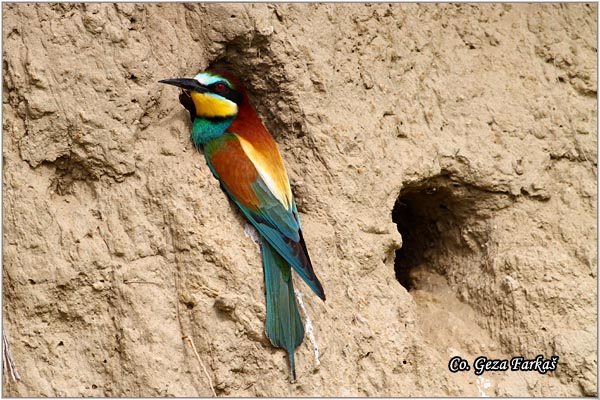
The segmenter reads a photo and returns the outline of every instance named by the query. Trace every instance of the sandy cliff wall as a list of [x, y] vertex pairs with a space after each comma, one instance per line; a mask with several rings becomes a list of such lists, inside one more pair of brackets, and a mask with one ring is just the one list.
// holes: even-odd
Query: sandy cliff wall
[[[3, 4], [3, 313], [22, 382], [4, 385], [5, 396], [211, 396], [208, 379], [185, 336], [192, 339], [218, 395], [245, 396], [596, 395], [597, 153], [596, 4], [543, 5], [289, 4], [267, 5]], [[264, 334], [264, 293], [259, 251], [244, 229], [245, 225], [190, 142], [188, 116], [177, 100], [177, 89], [156, 83], [159, 79], [192, 76], [217, 61], [229, 63], [246, 81], [257, 109], [279, 145], [292, 181], [308, 247], [329, 299], [324, 303], [298, 282], [320, 356], [316, 362], [313, 343], [307, 338], [297, 352], [299, 383], [291, 385], [284, 351], [272, 349]], [[503, 358], [559, 355], [557, 371], [542, 375], [536, 372], [450, 373], [446, 367], [451, 356]]]

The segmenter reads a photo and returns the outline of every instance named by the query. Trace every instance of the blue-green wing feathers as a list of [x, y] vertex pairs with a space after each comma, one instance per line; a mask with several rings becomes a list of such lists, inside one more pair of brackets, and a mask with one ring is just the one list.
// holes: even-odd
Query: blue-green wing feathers
[[[269, 190], [265, 182], [259, 177], [251, 185], [261, 205], [259, 210], [252, 210], [240, 203], [226, 186], [221, 182], [224, 189], [229, 196], [259, 232], [291, 266], [294, 270], [321, 299], [326, 300], [324, 290], [313, 269], [303, 237], [296, 208], [295, 201], [292, 202], [292, 210], [286, 209], [283, 205]], [[208, 164], [215, 177], [220, 178], [207, 158]]]

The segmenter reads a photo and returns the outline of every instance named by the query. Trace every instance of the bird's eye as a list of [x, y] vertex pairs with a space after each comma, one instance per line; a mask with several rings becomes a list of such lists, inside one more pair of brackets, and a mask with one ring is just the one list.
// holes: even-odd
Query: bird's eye
[[214, 87], [215, 91], [221, 93], [225, 91], [226, 87], [226, 85], [222, 82], [217, 82]]

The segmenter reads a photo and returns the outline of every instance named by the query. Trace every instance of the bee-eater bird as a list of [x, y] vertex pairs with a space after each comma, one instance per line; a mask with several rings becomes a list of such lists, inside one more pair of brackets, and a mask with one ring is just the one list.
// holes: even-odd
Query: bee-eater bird
[[304, 336], [304, 329], [295, 298], [291, 269], [295, 271], [320, 298], [325, 300], [324, 290], [314, 272], [305, 243], [296, 206], [282, 158], [275, 143], [250, 103], [243, 84], [233, 73], [223, 70], [210, 70], [199, 74], [192, 78], [178, 78], [159, 81], [184, 89], [179, 97], [181, 103], [189, 111], [192, 122], [192, 141], [198, 149], [203, 148], [207, 163], [214, 176], [219, 180], [223, 189], [260, 234], [266, 293], [266, 335], [274, 346], [283, 348], [287, 351], [292, 375], [292, 382], [296, 380], [294, 356], [295, 348], [301, 344]]

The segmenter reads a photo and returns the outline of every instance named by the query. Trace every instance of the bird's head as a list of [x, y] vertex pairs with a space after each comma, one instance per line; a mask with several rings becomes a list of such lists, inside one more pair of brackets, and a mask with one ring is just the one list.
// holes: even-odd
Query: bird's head
[[209, 70], [198, 74], [193, 78], [179, 78], [162, 80], [158, 82], [176, 86], [182, 88], [183, 91], [179, 98], [181, 103], [190, 113], [192, 119], [197, 118], [213, 120], [232, 119], [236, 117], [242, 104], [246, 98], [244, 86], [238, 78], [230, 72], [225, 70]]

